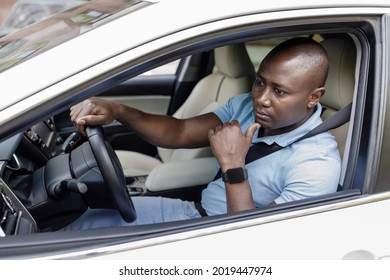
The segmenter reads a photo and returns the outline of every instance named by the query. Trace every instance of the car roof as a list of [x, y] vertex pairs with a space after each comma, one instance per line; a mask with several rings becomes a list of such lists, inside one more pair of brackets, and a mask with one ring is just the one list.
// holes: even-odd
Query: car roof
[[[109, 20], [113, 16], [101, 19], [104, 24], [97, 24], [98, 28], [86, 30], [89, 32], [81, 32], [85, 26], [77, 26], [78, 32], [83, 34], [66, 39], [66, 43], [57, 45], [39, 55], [40, 60], [33, 56], [22, 63], [16, 63], [0, 73], [0, 83], [4, 92], [11, 93], [7, 99], [0, 101], [0, 111], [17, 102], [24, 99], [45, 88], [54, 82], [63, 80], [72, 75], [115, 55], [170, 34], [172, 34], [207, 23], [212, 23], [222, 19], [231, 19], [243, 15], [249, 15], [270, 12], [300, 11], [309, 9], [343, 7], [390, 7], [390, 3], [384, 0], [326, 0], [319, 3], [307, 0], [296, 2], [289, 2], [277, 0], [271, 1], [262, 1], [260, 5], [258, 0], [235, 1], [215, 0], [211, 1], [205, 0], [192, 1], [172, 0], [162, 0], [158, 1], [135, 1], [131, 4], [144, 6], [134, 9], [118, 9], [116, 20]], [[63, 21], [70, 16], [64, 12], [10, 35], [0, 39], [0, 43], [6, 41], [18, 41], [30, 32], [35, 32], [32, 40], [42, 33], [42, 26], [47, 25], [48, 31], [58, 25], [50, 23], [56, 17]], [[112, 4], [114, 1], [97, 0], [86, 3], [76, 8], [88, 7], [105, 2]], [[39, 42], [46, 43], [45, 37], [41, 37], [32, 45], [40, 47]], [[75, 49], [79, 52], [78, 56], [72, 59], [65, 54], [73, 54]], [[63, 36], [59, 32], [53, 40], [58, 40]], [[0, 113], [0, 124], [6, 121]], [[20, 84], [20, 77], [24, 78], [24, 82]], [[47, 32], [52, 37], [54, 32]], [[4, 66], [4, 60], [0, 64]], [[45, 77], [40, 77], [41, 73]]]

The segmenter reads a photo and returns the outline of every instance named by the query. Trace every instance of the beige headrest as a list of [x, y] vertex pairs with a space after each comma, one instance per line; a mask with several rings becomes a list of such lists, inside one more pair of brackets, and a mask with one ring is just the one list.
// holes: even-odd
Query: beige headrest
[[227, 46], [215, 49], [215, 63], [219, 71], [223, 74], [228, 76], [232, 78], [238, 78], [243, 76], [254, 75], [254, 67], [251, 61], [247, 52], [244, 44], [237, 44], [233, 45]]
[[321, 43], [327, 51], [330, 61], [328, 78], [325, 87], [325, 95], [322, 97], [321, 102], [324, 106], [329, 107], [335, 110], [338, 110], [350, 103], [353, 99], [355, 80], [356, 50], [353, 40], [349, 37], [345, 36], [345, 37], [338, 36], [326, 38]]

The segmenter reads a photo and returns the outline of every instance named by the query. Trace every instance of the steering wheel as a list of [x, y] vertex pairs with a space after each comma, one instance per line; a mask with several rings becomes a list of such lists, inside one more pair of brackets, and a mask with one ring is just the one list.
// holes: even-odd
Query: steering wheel
[[103, 131], [102, 126], [92, 126], [86, 127], [85, 131], [98, 166], [103, 177], [103, 179], [112, 197], [114, 202], [122, 217], [127, 222], [133, 222], [136, 218], [136, 212], [134, 206], [127, 188], [125, 177], [122, 167], [118, 158], [111, 146], [107, 141]]

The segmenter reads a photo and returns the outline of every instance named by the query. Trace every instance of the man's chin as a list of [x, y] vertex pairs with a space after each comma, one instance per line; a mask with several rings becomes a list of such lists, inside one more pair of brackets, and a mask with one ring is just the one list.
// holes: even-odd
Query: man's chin
[[268, 122], [265, 122], [260, 120], [256, 120], [256, 123], [260, 124], [261, 128], [269, 130], [270, 129], [272, 129], [272, 125]]

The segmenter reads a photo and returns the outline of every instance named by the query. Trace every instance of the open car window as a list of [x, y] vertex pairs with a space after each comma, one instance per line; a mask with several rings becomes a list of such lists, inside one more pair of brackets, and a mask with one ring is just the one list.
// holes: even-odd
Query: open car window
[[[133, 23], [131, 12], [139, 20], [151, 10], [156, 11], [159, 4], [140, 1], [91, 1], [86, 4], [74, 7], [66, 13], [59, 13], [47, 20], [0, 39], [0, 79], [11, 97], [0, 104], [0, 214], [2, 218], [0, 234], [0, 258], [32, 258], [36, 257], [65, 258], [104, 257], [111, 254], [136, 257], [164, 248], [171, 257], [177, 254], [180, 246], [187, 246], [198, 256], [205, 252], [196, 251], [206, 239], [214, 245], [210, 257], [221, 256], [220, 249], [232, 238], [271, 238], [282, 230], [286, 232], [296, 230], [297, 241], [301, 232], [309, 229], [315, 237], [333, 221], [353, 222], [357, 211], [363, 218], [364, 208], [375, 208], [377, 200], [384, 204], [390, 198], [384, 179], [380, 179], [380, 189], [375, 182], [378, 165], [385, 120], [380, 96], [384, 95], [385, 66], [381, 64], [385, 57], [380, 42], [387, 42], [381, 37], [382, 17], [376, 14], [355, 15], [350, 7], [331, 14], [321, 15], [319, 7], [299, 16], [283, 12], [241, 13], [198, 22], [192, 18], [178, 27], [171, 22], [160, 35], [156, 28], [149, 41], [146, 34], [121, 27], [120, 22]], [[322, 103], [321, 119], [325, 121], [349, 104], [353, 103], [349, 123], [331, 130], [337, 142], [342, 162], [341, 174], [333, 174], [340, 184], [338, 190], [333, 193], [245, 211], [171, 222], [103, 228], [90, 230], [60, 231], [91, 208], [117, 209], [122, 200], [116, 200], [107, 188], [107, 180], [85, 135], [78, 134], [69, 117], [69, 108], [89, 97], [97, 96], [130, 105], [155, 114], [170, 115], [179, 118], [188, 111], [194, 115], [200, 112], [184, 106], [193, 92], [203, 87], [210, 94], [196, 100], [196, 105], [207, 103], [200, 113], [210, 113], [225, 102], [207, 99], [214, 90], [205, 79], [211, 75], [216, 80], [221, 70], [216, 63], [215, 50], [229, 46], [245, 45], [255, 74], [267, 53], [282, 41], [295, 37], [309, 37], [322, 44], [328, 53], [331, 66]], [[104, 140], [99, 143], [111, 146], [110, 152], [102, 157], [116, 165], [115, 153], [136, 153], [149, 156], [158, 167], [147, 174], [128, 175], [125, 167], [118, 184], [125, 183], [121, 197], [166, 197], [201, 203], [202, 193], [219, 169], [209, 147], [204, 149], [171, 151], [148, 143], [117, 120], [104, 126]], [[305, 247], [301, 251], [287, 241], [280, 240], [289, 252], [264, 244], [264, 257], [273, 256], [272, 250], [284, 253], [283, 257], [307, 256], [328, 248], [320, 243], [320, 251]], [[132, 40], [123, 40], [108, 30], [113, 25], [121, 32], [127, 31]], [[41, 79], [29, 79], [30, 69], [43, 69]], [[41, 34], [40, 26], [53, 31], [52, 39], [46, 40], [47, 34]], [[250, 245], [232, 245], [240, 254], [248, 250]], [[109, 42], [97, 40], [109, 36], [117, 39], [115, 46]], [[238, 94], [251, 92], [251, 85], [241, 88]], [[348, 241], [340, 246], [338, 254], [352, 244]], [[359, 230], [357, 221], [348, 235]], [[233, 86], [226, 86], [223, 93], [234, 90]], [[368, 215], [374, 220], [379, 219], [376, 213]], [[65, 57], [57, 60], [57, 53], [63, 53]], [[36, 33], [23, 33], [36, 27]]]

